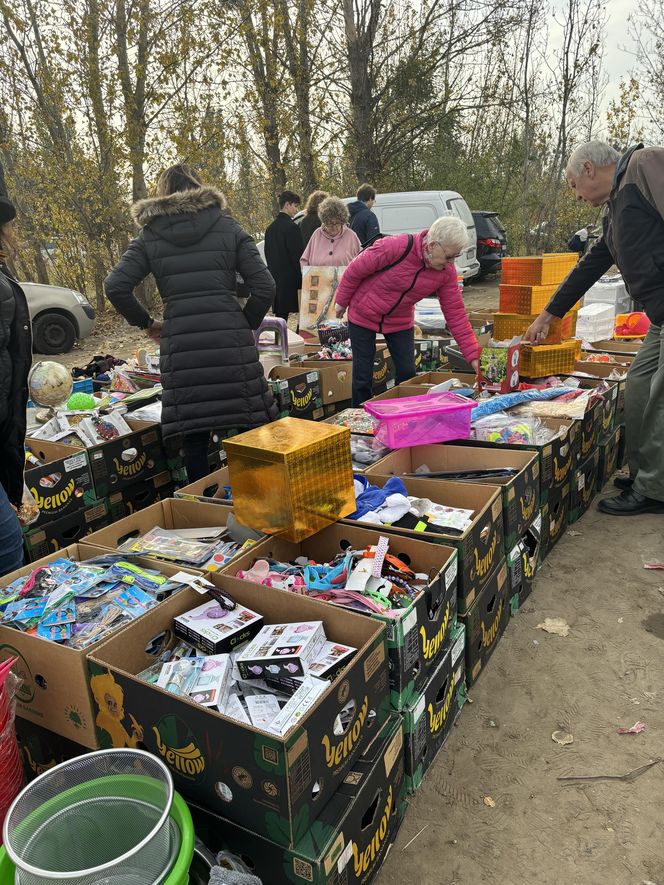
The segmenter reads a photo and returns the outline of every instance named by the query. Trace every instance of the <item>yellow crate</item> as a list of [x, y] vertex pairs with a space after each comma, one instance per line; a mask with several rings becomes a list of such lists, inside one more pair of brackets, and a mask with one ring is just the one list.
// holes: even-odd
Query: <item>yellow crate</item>
[[[496, 313], [494, 319], [493, 338], [501, 341], [510, 340], [514, 337], [523, 335], [536, 318], [538, 314]], [[578, 314], [578, 310], [572, 310], [561, 319], [556, 318], [550, 325], [549, 335], [541, 344], [546, 345], [559, 344], [574, 337]]]
[[576, 338], [561, 344], [555, 345], [522, 345], [520, 359], [520, 376], [527, 378], [537, 378], [560, 374], [572, 374], [575, 369], [575, 365], [581, 354], [581, 341]]
[[[499, 307], [501, 313], [529, 315], [539, 314], [547, 305], [558, 287], [557, 285], [542, 286], [502, 284], [499, 287]], [[573, 306], [572, 310], [577, 310], [580, 306], [580, 300]]]
[[540, 256], [503, 258], [501, 265], [501, 281], [506, 284], [539, 286], [546, 285], [559, 285], [578, 262], [578, 255], [574, 253], [545, 253]]
[[240, 522], [266, 534], [280, 535], [293, 542], [304, 540], [330, 524], [350, 514], [356, 509], [349, 429], [295, 418], [285, 418], [225, 440], [224, 445], [228, 460], [229, 479], [233, 492], [233, 507]]

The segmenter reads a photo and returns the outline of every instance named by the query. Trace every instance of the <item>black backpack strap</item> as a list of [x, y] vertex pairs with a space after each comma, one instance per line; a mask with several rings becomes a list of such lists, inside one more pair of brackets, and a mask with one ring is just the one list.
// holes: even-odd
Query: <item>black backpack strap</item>
[[413, 246], [414, 239], [412, 234], [408, 234], [408, 242], [405, 250], [397, 260], [380, 269], [376, 271], [376, 273], [383, 272], [393, 268], [403, 261], [409, 254]]

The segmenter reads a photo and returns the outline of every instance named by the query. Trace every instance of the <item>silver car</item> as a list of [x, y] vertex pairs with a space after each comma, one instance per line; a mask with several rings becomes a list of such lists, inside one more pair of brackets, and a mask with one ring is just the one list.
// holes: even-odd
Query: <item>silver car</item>
[[94, 326], [95, 311], [84, 296], [73, 289], [37, 283], [20, 283], [26, 295], [32, 323], [34, 352], [49, 355], [66, 353], [71, 350], [76, 340], [85, 338], [91, 333]]

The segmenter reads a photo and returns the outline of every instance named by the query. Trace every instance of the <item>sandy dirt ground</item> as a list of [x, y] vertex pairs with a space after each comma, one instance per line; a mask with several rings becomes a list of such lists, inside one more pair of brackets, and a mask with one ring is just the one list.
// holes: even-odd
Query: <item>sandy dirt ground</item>
[[[561, 776], [623, 774], [663, 755], [664, 724], [664, 572], [644, 570], [644, 562], [664, 560], [663, 517], [648, 516], [625, 519], [603, 516], [594, 507], [562, 539], [546, 560], [529, 599], [512, 620], [487, 667], [469, 693], [474, 703], [465, 705], [450, 736], [415, 797], [378, 880], [378, 885], [396, 885], [408, 881], [429, 885], [473, 885], [482, 881], [503, 885], [662, 885], [664, 881], [664, 845], [660, 836], [664, 809], [664, 761], [630, 782], [612, 781], [567, 785], [557, 779]], [[536, 628], [546, 617], [566, 619], [571, 630], [565, 639]], [[573, 744], [563, 748], [552, 741], [552, 733], [560, 728], [574, 735]], [[638, 719], [646, 722], [646, 731], [635, 735], [618, 735], [617, 728], [632, 726]], [[486, 806], [485, 796], [495, 801], [495, 807]]]

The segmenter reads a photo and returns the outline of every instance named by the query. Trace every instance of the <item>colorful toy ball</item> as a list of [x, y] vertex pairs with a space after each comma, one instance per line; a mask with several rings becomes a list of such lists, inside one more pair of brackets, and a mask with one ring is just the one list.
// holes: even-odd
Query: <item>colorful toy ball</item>
[[67, 401], [67, 409], [74, 411], [77, 410], [91, 410], [96, 407], [97, 403], [91, 394], [82, 392], [78, 392], [72, 394]]

